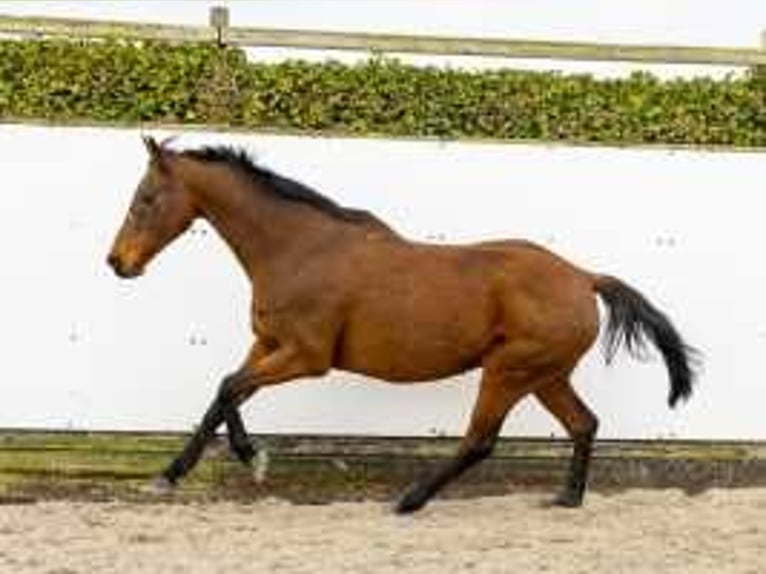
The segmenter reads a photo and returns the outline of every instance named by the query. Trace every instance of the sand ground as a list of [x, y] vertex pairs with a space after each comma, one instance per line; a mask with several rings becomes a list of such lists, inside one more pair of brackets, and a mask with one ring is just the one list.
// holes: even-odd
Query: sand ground
[[54, 502], [0, 506], [0, 572], [62, 574], [127, 573], [277, 573], [379, 573], [418, 574], [539, 572], [597, 574], [766, 573], [766, 489], [735, 490], [712, 490], [692, 497], [677, 491], [630, 491], [607, 496], [591, 492], [584, 508], [572, 510], [545, 507], [546, 494], [528, 492], [469, 500], [436, 500], [421, 513], [408, 517], [394, 516], [386, 504], [374, 502], [302, 506], [276, 500], [263, 500], [248, 504], [227, 503], [157, 504]]

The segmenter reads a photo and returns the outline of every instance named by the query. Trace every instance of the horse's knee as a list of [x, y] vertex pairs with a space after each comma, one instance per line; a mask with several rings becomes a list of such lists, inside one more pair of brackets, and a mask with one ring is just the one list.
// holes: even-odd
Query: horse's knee
[[224, 377], [218, 388], [218, 398], [224, 406], [235, 406], [240, 402], [239, 400], [242, 395], [247, 395], [251, 394], [247, 386], [250, 381], [250, 377], [240, 372], [235, 372]]

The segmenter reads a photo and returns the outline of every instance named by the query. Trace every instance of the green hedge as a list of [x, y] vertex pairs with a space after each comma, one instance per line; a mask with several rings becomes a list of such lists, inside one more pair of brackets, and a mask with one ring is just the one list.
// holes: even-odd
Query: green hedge
[[239, 127], [320, 131], [339, 133], [468, 138], [528, 139], [631, 143], [713, 144], [747, 146], [766, 146], [766, 73], [757, 70], [742, 77], [714, 80], [705, 78], [662, 81], [644, 72], [625, 79], [596, 80], [590, 76], [507, 70], [474, 72], [436, 68], [416, 68], [388, 59], [373, 59], [361, 65], [348, 66], [334, 62], [319, 64], [294, 61], [276, 64], [250, 63], [239, 49], [221, 50], [211, 46], [175, 46], [135, 43], [79, 43], [60, 41], [7, 41], [0, 41], [0, 117], [13, 120], [40, 119], [75, 121], [165, 122], [226, 124]]

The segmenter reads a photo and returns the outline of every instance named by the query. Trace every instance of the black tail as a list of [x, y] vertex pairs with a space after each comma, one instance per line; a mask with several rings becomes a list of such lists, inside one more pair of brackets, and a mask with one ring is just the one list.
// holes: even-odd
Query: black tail
[[691, 395], [695, 373], [694, 367], [697, 360], [697, 352], [687, 345], [665, 314], [653, 306], [642, 294], [616, 278], [605, 276], [596, 276], [594, 283], [594, 289], [602, 298], [608, 310], [608, 319], [606, 327], [605, 354], [607, 362], [611, 362], [619, 347], [624, 344], [633, 357], [644, 359], [647, 338], [658, 348], [662, 355], [668, 371], [670, 381], [669, 406], [674, 407], [680, 398], [687, 399]]

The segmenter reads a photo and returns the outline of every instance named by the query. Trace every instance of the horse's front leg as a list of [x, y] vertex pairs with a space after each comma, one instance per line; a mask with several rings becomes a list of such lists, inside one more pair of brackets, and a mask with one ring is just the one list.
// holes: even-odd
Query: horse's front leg
[[237, 397], [236, 401], [228, 401], [223, 404], [223, 412], [229, 446], [230, 451], [235, 455], [237, 459], [245, 465], [250, 466], [252, 460], [255, 456], [256, 450], [249, 436], [240, 412], [239, 407], [247, 401], [254, 393], [255, 389], [245, 396]]
[[[228, 442], [231, 452], [245, 465], [249, 467], [256, 453], [255, 449], [248, 435], [239, 407], [250, 399], [258, 388], [252, 387], [246, 392], [234, 397], [217, 395], [216, 400], [220, 397], [222, 403], [223, 415], [226, 426]], [[273, 352], [274, 347], [259, 339], [251, 350], [248, 358], [249, 362], [258, 362]], [[221, 388], [225, 388], [234, 384], [225, 380], [221, 383]]]
[[181, 453], [166, 469], [158, 479], [156, 485], [161, 489], [170, 489], [193, 468], [200, 459], [205, 447], [212, 439], [218, 427], [225, 421], [233, 428], [234, 434], [230, 439], [237, 443], [237, 448], [244, 450], [244, 442], [248, 440], [241, 417], [236, 409], [240, 401], [250, 396], [260, 388], [289, 381], [299, 377], [322, 374], [329, 369], [329, 364], [321, 368], [315, 360], [311, 360], [294, 345], [282, 345], [264, 356], [260, 347], [255, 345], [241, 368], [234, 373], [224, 378], [214, 399], [202, 419], [201, 423], [189, 439]]

